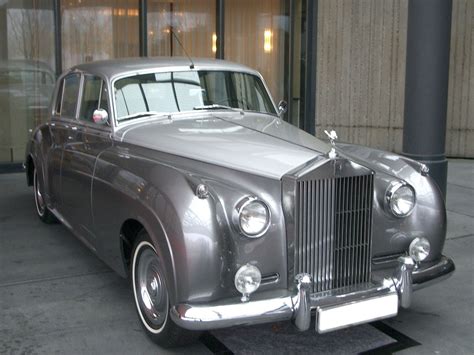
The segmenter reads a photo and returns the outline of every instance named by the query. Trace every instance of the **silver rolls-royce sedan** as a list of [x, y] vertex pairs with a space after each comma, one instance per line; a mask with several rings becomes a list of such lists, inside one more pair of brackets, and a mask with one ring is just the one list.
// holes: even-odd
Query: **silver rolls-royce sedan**
[[33, 186], [37, 215], [46, 223], [60, 221], [116, 272], [129, 279], [138, 316], [147, 334], [162, 346], [182, 345], [197, 336], [200, 331], [231, 326], [290, 320], [301, 330], [307, 330], [315, 318], [315, 330], [320, 333], [396, 315], [400, 307], [409, 307], [414, 290], [449, 276], [455, 270], [452, 260], [442, 255], [446, 231], [446, 215], [443, 197], [425, 165], [395, 154], [337, 141], [337, 133], [328, 129], [328, 141], [322, 141], [281, 120], [285, 102], [275, 105], [260, 74], [250, 68], [226, 61], [201, 59], [192, 63], [182, 57], [104, 61], [79, 65], [64, 73], [57, 82], [50, 108], [51, 120], [35, 129], [28, 143], [25, 162], [28, 184]]

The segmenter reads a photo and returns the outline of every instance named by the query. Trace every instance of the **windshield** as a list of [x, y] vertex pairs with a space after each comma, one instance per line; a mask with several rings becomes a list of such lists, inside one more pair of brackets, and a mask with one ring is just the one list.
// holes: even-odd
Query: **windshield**
[[117, 80], [114, 86], [117, 117], [118, 122], [149, 115], [170, 113], [202, 109], [240, 109], [246, 111], [252, 111], [264, 113], [276, 114], [273, 104], [262, 82], [257, 76], [245, 73], [225, 71], [193, 71], [166, 72], [136, 75]]

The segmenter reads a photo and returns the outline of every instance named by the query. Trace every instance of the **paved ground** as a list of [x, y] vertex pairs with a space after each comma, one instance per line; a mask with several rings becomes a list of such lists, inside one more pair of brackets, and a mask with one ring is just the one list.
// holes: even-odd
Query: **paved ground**
[[135, 313], [127, 283], [112, 272], [61, 225], [45, 226], [34, 214], [34, 205], [30, 189], [26, 187], [23, 174], [0, 174], [0, 354], [34, 353], [53, 354], [99, 353], [103, 354], [142, 353], [184, 353], [203, 354], [228, 352], [241, 353], [358, 353], [374, 349], [387, 352], [409, 347], [401, 353], [474, 354], [474, 261], [473, 257], [474, 225], [474, 161], [454, 160], [450, 162], [448, 182], [448, 237], [444, 252], [455, 259], [457, 270], [454, 276], [442, 283], [416, 293], [413, 307], [389, 321], [356, 327], [324, 335], [318, 335], [313, 332], [297, 333], [286, 323], [223, 330], [209, 334], [194, 346], [166, 352], [152, 344], [143, 333]]
[[449, 160], [448, 171], [447, 202], [448, 218], [448, 238], [445, 244], [444, 253], [453, 258], [456, 264], [456, 271], [452, 277], [445, 281], [429, 288], [420, 290], [416, 293], [412, 307], [408, 310], [402, 310], [398, 316], [386, 323], [403, 333], [420, 342], [422, 346], [412, 348], [401, 352], [408, 354], [474, 354], [474, 160]]

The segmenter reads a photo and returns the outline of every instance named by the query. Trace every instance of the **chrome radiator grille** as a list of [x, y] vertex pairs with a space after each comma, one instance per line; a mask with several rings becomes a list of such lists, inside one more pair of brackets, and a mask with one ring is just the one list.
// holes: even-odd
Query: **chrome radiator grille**
[[295, 239], [295, 257], [294, 262], [295, 274], [303, 272], [311, 274], [314, 280], [313, 292], [319, 292], [370, 281], [372, 204], [373, 192], [373, 174], [366, 175], [325, 178], [296, 182], [295, 219], [296, 234]]

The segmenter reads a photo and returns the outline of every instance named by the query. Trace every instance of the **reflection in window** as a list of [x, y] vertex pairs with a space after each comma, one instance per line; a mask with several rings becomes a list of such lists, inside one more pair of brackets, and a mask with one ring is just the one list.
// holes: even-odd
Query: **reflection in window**
[[63, 68], [67, 68], [80, 63], [113, 58], [139, 56], [138, 32], [138, 1], [114, 0], [97, 1], [93, 0], [69, 1], [61, 1], [62, 37]]
[[43, 0], [29, 1], [5, 0], [0, 2], [0, 112], [0, 163], [9, 162], [21, 162], [24, 158], [25, 146], [29, 135], [27, 131], [48, 120], [48, 107], [54, 84], [55, 76], [52, 70], [55, 66], [54, 55], [54, 27], [52, 6], [53, 2]]
[[213, 49], [216, 25], [216, 11], [215, 0], [179, 0], [169, 1], [163, 0], [149, 0], [147, 5], [148, 41], [148, 54], [152, 56], [184, 56], [185, 54], [171, 33], [172, 29], [180, 40], [188, 53], [192, 57], [215, 57], [215, 48]]
[[269, 89], [276, 101], [284, 97], [284, 81], [285, 35], [288, 31], [288, 17], [285, 13], [285, 0], [226, 0], [225, 5], [225, 59], [244, 64], [259, 71], [269, 85]]
[[185, 111], [203, 108], [208, 105], [218, 104], [250, 111], [276, 114], [273, 105], [260, 79], [254, 75], [236, 72], [202, 71], [182, 71], [174, 72], [139, 75], [118, 80], [115, 84], [115, 97], [118, 121], [135, 118], [137, 114], [143, 114], [147, 112], [166, 113]]

